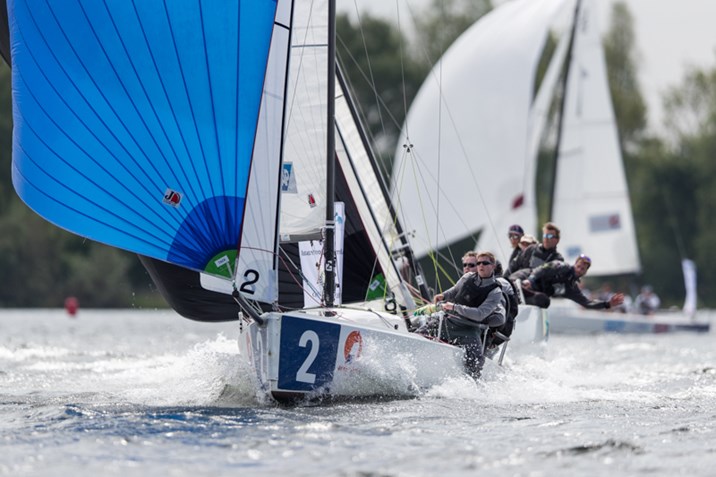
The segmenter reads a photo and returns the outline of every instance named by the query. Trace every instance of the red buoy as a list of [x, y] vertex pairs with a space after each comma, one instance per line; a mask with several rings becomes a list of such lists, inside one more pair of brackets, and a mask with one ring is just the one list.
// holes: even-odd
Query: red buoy
[[76, 298], [72, 296], [66, 298], [64, 304], [66, 312], [72, 317], [74, 317], [78, 311], [79, 305], [77, 298]]

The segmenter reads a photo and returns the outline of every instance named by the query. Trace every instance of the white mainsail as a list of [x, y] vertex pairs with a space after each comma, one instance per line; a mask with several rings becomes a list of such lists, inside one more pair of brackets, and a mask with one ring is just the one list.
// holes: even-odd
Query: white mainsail
[[611, 98], [608, 85], [604, 55], [597, 21], [598, 13], [594, 0], [584, 0], [579, 10], [567, 85], [558, 158], [552, 218], [562, 229], [560, 248], [566, 261], [572, 261], [582, 253], [592, 257], [591, 276], [635, 273], [641, 270], [630, 201]]
[[328, 9], [326, 0], [318, 0], [310, 2], [294, 2], [290, 65], [286, 98], [286, 121], [282, 176], [282, 186], [280, 218], [280, 232], [282, 241], [295, 241], [305, 237], [320, 238], [320, 230], [325, 225], [327, 200], [326, 193], [327, 105], [328, 39]]
[[[529, 117], [532, 104], [535, 72], [550, 26], [564, 0], [516, 0], [502, 5], [483, 17], [457, 40], [433, 69], [411, 106], [396, 152], [392, 186], [397, 207], [401, 212], [404, 225], [415, 237], [412, 243], [417, 256], [425, 256], [430, 250], [447, 246], [478, 232], [500, 238], [493, 242], [506, 244], [507, 227], [499, 224], [499, 217], [508, 216], [528, 230], [534, 230], [536, 218], [531, 157], [528, 150], [530, 131]], [[406, 155], [405, 144], [412, 144], [411, 153]]]

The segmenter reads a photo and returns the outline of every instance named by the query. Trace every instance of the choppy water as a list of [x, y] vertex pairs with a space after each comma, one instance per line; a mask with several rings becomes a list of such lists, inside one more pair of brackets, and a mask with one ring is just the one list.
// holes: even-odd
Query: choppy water
[[713, 335], [595, 336], [552, 336], [546, 348], [522, 354], [511, 353], [505, 368], [489, 370], [481, 383], [455, 378], [415, 399], [334, 404], [317, 406], [279, 407], [258, 400], [237, 353], [235, 324], [204, 324], [187, 321], [170, 312], [124, 311], [83, 311], [73, 320], [60, 311], [0, 311], [0, 475], [105, 476], [208, 476], [235, 475], [434, 476], [483, 475], [518, 476], [713, 475], [716, 468], [716, 349]]

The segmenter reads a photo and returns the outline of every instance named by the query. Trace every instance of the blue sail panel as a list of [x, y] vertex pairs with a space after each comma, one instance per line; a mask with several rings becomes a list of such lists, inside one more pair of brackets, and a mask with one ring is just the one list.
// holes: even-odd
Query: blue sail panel
[[91, 239], [198, 270], [205, 270], [216, 254], [236, 249], [241, 231], [249, 176], [276, 8], [276, 0], [218, 2], [206, 0], [39, 0], [15, 0], [8, 2], [13, 68], [13, 99], [15, 127], [13, 145], [13, 182], [20, 197], [36, 212], [57, 225]]

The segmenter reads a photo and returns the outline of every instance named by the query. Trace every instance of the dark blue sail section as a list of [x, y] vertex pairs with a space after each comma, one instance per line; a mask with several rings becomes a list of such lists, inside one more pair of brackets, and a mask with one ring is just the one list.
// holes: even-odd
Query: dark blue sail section
[[39, 214], [59, 226], [91, 239], [202, 271], [217, 253], [236, 248], [242, 226], [243, 210], [276, 8], [276, 0], [13, 0], [8, 2], [13, 74], [14, 121], [13, 182], [20, 197]]

